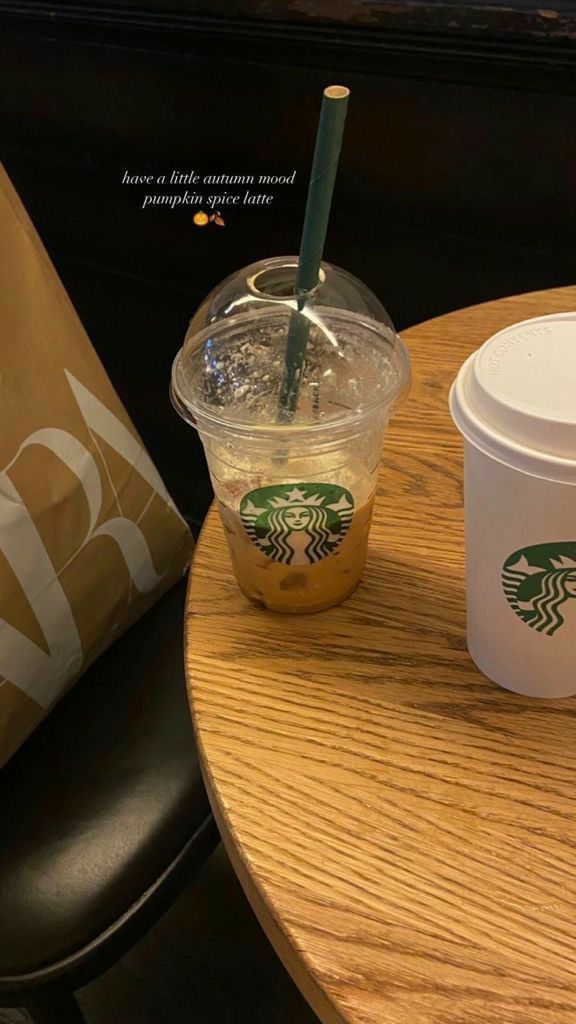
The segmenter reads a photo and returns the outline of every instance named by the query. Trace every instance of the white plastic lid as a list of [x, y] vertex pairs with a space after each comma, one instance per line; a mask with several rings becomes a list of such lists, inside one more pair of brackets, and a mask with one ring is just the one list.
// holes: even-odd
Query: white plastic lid
[[463, 364], [450, 392], [450, 406], [453, 419], [466, 439], [490, 456], [521, 471], [547, 479], [576, 484], [576, 312], [566, 312], [526, 320], [502, 330], [491, 338]]

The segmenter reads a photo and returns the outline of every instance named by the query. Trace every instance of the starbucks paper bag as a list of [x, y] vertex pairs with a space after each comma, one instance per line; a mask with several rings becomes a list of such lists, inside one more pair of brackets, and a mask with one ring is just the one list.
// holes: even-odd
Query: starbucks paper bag
[[[182, 575], [190, 561], [192, 538], [115, 392], [24, 209], [5, 172], [0, 170], [0, 764], [5, 761], [69, 686], [93, 660]], [[114, 701], [114, 683], [110, 679], [110, 692], [102, 698]]]

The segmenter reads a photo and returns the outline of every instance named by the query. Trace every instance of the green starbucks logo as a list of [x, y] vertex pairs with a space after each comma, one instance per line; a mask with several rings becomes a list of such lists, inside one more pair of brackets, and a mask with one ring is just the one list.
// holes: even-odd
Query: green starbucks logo
[[530, 546], [516, 551], [505, 560], [502, 572], [502, 583], [506, 599], [516, 614], [529, 626], [539, 632], [551, 636], [565, 623], [560, 608], [569, 598], [576, 598], [576, 542], [558, 542]]
[[240, 515], [245, 528], [253, 543], [270, 559], [288, 565], [311, 565], [330, 555], [339, 547], [349, 528], [354, 513], [354, 499], [349, 491], [335, 484], [291, 483], [260, 488], [245, 494], [240, 504]]

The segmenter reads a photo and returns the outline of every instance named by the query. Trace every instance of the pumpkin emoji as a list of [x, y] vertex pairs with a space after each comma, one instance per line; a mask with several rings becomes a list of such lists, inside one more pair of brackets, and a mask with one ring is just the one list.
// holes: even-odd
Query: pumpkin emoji
[[207, 214], [203, 211], [199, 211], [194, 214], [193, 221], [196, 226], [205, 227], [209, 222], [209, 218]]

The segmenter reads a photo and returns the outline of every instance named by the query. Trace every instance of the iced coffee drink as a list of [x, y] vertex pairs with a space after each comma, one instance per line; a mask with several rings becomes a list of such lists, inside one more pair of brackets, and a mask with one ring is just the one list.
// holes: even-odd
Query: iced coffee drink
[[172, 397], [178, 411], [197, 427], [203, 443], [237, 582], [248, 598], [272, 611], [301, 613], [321, 611], [344, 600], [357, 587], [363, 572], [384, 431], [393, 406], [407, 389], [410, 364], [403, 344], [391, 328], [344, 310], [329, 308], [316, 310], [307, 327], [308, 341], [295, 412], [289, 422], [283, 422], [278, 413], [287, 337], [295, 310], [283, 305], [228, 318], [188, 338], [173, 367]]
[[238, 511], [220, 502], [219, 509], [226, 534], [235, 576], [246, 596], [271, 610], [297, 613], [321, 611], [343, 600], [353, 592], [362, 576], [372, 512], [373, 497], [356, 509], [351, 493], [341, 487], [298, 483], [259, 489], [244, 498]]

